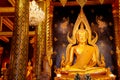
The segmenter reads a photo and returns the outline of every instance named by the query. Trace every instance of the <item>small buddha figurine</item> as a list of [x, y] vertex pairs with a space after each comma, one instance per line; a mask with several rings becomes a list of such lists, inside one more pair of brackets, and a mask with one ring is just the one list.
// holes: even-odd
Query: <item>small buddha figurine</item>
[[26, 74], [27, 80], [32, 80], [33, 74], [32, 73], [33, 67], [31, 65], [31, 61], [28, 62], [27, 71], [27, 76]]

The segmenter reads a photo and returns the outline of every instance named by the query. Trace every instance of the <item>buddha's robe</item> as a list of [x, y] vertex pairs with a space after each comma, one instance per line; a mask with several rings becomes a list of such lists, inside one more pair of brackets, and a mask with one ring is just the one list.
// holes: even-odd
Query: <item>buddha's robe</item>
[[[93, 46], [85, 45], [84, 48], [81, 49], [79, 46], [76, 46], [72, 47], [70, 52], [71, 54], [70, 55], [70, 59], [68, 63], [69, 63], [70, 66], [71, 64], [71, 68], [82, 69], [86, 68], [87, 67], [94, 67], [96, 65], [97, 61], [96, 57], [95, 48]], [[74, 64], [72, 66], [72, 64], [74, 57], [74, 53], [76, 55], [76, 59]]]

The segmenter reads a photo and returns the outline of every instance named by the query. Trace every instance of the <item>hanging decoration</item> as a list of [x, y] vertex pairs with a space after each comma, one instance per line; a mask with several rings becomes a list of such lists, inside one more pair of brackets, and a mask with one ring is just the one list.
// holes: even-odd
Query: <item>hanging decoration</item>
[[79, 4], [81, 7], [82, 9], [83, 7], [87, 1], [88, 0], [76, 0]]
[[36, 0], [34, 0], [30, 2], [29, 15], [29, 25], [32, 26], [36, 26], [40, 23], [45, 19], [45, 13], [44, 12], [38, 5], [35, 1]]
[[103, 4], [104, 2], [104, 0], [99, 0], [100, 4]]
[[65, 6], [65, 5], [67, 2], [67, 0], [60, 0], [61, 3], [64, 8]]

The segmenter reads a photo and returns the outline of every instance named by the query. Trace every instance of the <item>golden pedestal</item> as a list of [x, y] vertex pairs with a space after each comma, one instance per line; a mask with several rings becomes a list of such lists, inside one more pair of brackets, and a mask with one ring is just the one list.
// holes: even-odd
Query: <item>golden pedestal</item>
[[92, 69], [92, 71], [84, 71], [86, 70], [81, 71], [77, 70], [78, 71], [72, 71], [68, 70], [70, 71], [65, 70], [67, 71], [63, 70], [65, 71], [59, 70], [56, 74], [57, 76], [53, 79], [58, 80], [75, 80], [76, 75], [79, 74], [80, 80], [87, 80], [85, 79], [86, 75], [90, 75], [88, 76], [93, 80], [115, 80], [116, 76], [111, 73], [110, 70], [111, 69], [102, 68], [104, 69], [99, 70], [101, 69], [95, 71], [94, 73]]

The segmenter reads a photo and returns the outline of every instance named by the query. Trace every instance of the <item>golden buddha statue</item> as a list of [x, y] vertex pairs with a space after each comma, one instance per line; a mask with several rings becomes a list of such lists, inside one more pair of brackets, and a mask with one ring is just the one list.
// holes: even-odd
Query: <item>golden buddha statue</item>
[[[100, 65], [99, 56], [99, 51], [97, 45], [95, 44], [98, 38], [98, 36], [96, 36], [92, 41], [91, 36], [91, 32], [88, 22], [86, 22], [87, 20], [83, 13], [83, 12], [82, 10], [77, 20], [73, 30], [73, 34], [72, 38], [68, 38], [70, 37], [68, 36], [67, 35], [69, 43], [66, 50], [66, 56], [65, 67], [63, 68], [69, 69], [70, 67], [70, 70], [79, 69], [84, 69], [94, 67], [97, 65], [98, 66]], [[74, 54], [76, 57], [75, 63], [74, 61], [73, 63], [74, 58]]]
[[[91, 67], [95, 66], [97, 62], [97, 58], [98, 56], [94, 47], [95, 46], [89, 45], [87, 43], [88, 34], [87, 30], [84, 29], [83, 23], [82, 22], [79, 30], [77, 30], [76, 35], [76, 45], [72, 46], [71, 47], [69, 52], [70, 52], [68, 57], [68, 61], [66, 63], [66, 67], [70, 67], [71, 65], [71, 68], [76, 69], [76, 68], [79, 69], [85, 69], [87, 67]], [[74, 54], [76, 56], [76, 60], [74, 64], [72, 65], [74, 57]]]
[[[98, 48], [96, 44], [98, 37], [96, 32], [96, 36], [92, 39], [91, 37], [92, 33], [91, 35], [91, 30], [88, 22], [85, 15], [84, 14], [82, 9], [77, 19], [73, 29], [73, 33], [71, 39], [67, 34], [67, 36], [69, 43], [66, 49], [66, 56], [65, 61], [64, 63], [62, 59], [62, 64], [65, 64], [61, 66], [63, 67], [57, 70], [56, 71], [57, 74], [60, 78], [60, 76], [64, 77], [64, 74], [71, 75], [78, 73], [81, 75], [91, 74], [89, 75], [95, 74], [93, 75], [98, 74], [104, 74], [106, 75], [111, 74], [110, 69], [105, 68], [105, 66], [104, 57], [99, 54], [99, 52]], [[74, 59], [75, 57], [76, 55], [76, 59]]]

